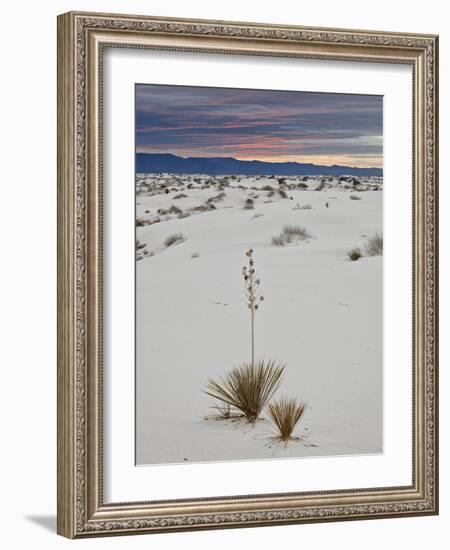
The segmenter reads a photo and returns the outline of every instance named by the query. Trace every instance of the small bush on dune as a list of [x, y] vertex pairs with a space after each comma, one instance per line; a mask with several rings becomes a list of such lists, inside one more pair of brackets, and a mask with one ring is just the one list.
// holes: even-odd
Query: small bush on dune
[[139, 227], [145, 226], [150, 224], [151, 223], [150, 220], [141, 218], [137, 218], [136, 221], [136, 226]]
[[282, 232], [285, 236], [287, 242], [291, 242], [293, 240], [305, 240], [311, 237], [311, 234], [307, 231], [305, 227], [298, 225], [284, 225]]
[[226, 196], [226, 193], [222, 191], [223, 192], [219, 192], [218, 194], [208, 198], [206, 201], [206, 204], [211, 204], [211, 203], [223, 201]]
[[267, 412], [272, 423], [277, 430], [278, 434], [273, 439], [284, 442], [286, 446], [289, 440], [295, 439], [292, 435], [295, 428], [303, 416], [307, 408], [307, 404], [303, 402], [299, 402], [296, 398], [292, 399], [283, 397], [275, 402], [267, 404]]
[[185, 239], [184, 235], [181, 233], [174, 233], [166, 238], [163, 244], [167, 247], [171, 246], [180, 242], [184, 241]]
[[233, 369], [220, 378], [209, 380], [205, 393], [210, 396], [228, 405], [239, 412], [249, 423], [254, 423], [259, 417], [264, 408], [279, 388], [282, 381], [285, 367], [273, 361], [266, 361], [262, 360], [251, 364], [245, 363]]
[[251, 198], [247, 198], [244, 204], [244, 209], [251, 210], [249, 209], [254, 209], [254, 200]]
[[272, 245], [275, 246], [285, 246], [286, 242], [286, 241], [283, 234], [278, 235], [280, 236], [273, 236], [272, 239]]
[[348, 258], [353, 261], [356, 261], [362, 257], [362, 254], [360, 249], [358, 248], [354, 248], [347, 253]]
[[174, 205], [172, 205], [167, 211], [167, 213], [174, 214], [181, 214], [182, 212], [182, 210], [176, 206]]
[[307, 231], [305, 227], [298, 225], [285, 225], [282, 230], [280, 234], [272, 237], [272, 246], [284, 246], [289, 243], [302, 241], [312, 237], [312, 235]]
[[155, 254], [151, 251], [147, 249], [147, 244], [137, 240], [136, 243], [136, 261], [138, 261], [142, 260], [146, 257], [150, 257], [154, 255]]
[[350, 199], [353, 200], [362, 200], [361, 197], [362, 196], [356, 195], [352, 195], [354, 194], [350, 195]]
[[178, 194], [173, 197], [175, 199], [179, 199], [186, 198], [189, 196], [183, 193], [180, 193]]
[[365, 247], [365, 251], [368, 256], [375, 256], [383, 254], [383, 236], [376, 233], [367, 240]]

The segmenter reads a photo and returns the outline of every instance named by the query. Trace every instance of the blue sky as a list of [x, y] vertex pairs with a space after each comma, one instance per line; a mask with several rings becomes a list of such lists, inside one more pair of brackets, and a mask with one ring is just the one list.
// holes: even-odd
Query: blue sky
[[136, 152], [158, 152], [170, 153], [185, 157], [232, 157], [244, 160], [249, 160], [309, 162], [326, 165], [337, 164], [364, 167], [382, 167], [382, 96], [259, 90], [138, 84], [136, 88]]

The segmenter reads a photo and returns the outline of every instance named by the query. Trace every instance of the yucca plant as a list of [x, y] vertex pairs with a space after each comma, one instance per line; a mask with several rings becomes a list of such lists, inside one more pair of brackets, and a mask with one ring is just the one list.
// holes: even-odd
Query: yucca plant
[[205, 393], [214, 398], [230, 406], [231, 410], [236, 410], [250, 423], [255, 423], [264, 408], [279, 388], [283, 379], [284, 367], [271, 360], [267, 361], [262, 360], [256, 363], [244, 364], [234, 368], [222, 377], [209, 380]]
[[285, 443], [286, 447], [288, 440], [297, 439], [292, 436], [292, 434], [295, 428], [303, 416], [307, 408], [307, 404], [303, 402], [299, 402], [296, 398], [290, 398], [282, 397], [277, 401], [267, 404], [267, 412], [270, 419], [279, 434], [272, 439]]

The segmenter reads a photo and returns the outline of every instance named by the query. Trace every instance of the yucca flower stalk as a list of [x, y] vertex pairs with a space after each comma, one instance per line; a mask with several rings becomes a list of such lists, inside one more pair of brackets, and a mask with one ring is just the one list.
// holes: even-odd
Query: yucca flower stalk
[[253, 254], [253, 249], [250, 248], [246, 253], [248, 260], [248, 266], [243, 267], [242, 272], [244, 280], [247, 305], [250, 311], [251, 329], [251, 360], [250, 365], [254, 367], [255, 361], [255, 316], [256, 312], [264, 300], [264, 296], [260, 295], [259, 291], [260, 283], [260, 279], [257, 275], [254, 265]]
[[248, 265], [243, 267], [242, 272], [244, 278], [246, 302], [250, 311], [251, 327], [251, 361], [240, 365], [227, 372], [222, 376], [215, 379], [209, 379], [208, 384], [204, 392], [222, 403], [214, 408], [219, 412], [214, 417], [220, 419], [236, 419], [243, 418], [253, 425], [260, 417], [262, 411], [272, 398], [279, 388], [283, 379], [285, 366], [273, 360], [263, 360], [255, 361], [255, 314], [264, 299], [259, 292], [260, 280], [256, 273], [253, 256], [253, 250], [249, 249], [246, 253], [248, 260]]

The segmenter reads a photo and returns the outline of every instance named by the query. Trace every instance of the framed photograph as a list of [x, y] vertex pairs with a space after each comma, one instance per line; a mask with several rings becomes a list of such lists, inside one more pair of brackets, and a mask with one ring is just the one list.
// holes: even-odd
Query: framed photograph
[[69, 538], [434, 514], [438, 512], [437, 153], [438, 37], [427, 35], [71, 12], [58, 17], [58, 533]]

